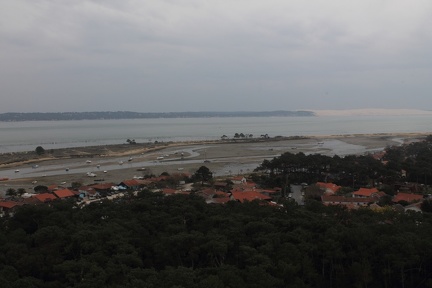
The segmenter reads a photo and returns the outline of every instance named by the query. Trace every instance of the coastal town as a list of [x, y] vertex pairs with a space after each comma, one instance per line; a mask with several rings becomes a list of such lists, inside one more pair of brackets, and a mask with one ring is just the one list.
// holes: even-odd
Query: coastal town
[[[97, 168], [101, 174], [105, 173], [104, 178], [95, 178], [96, 174], [88, 171], [85, 177], [72, 177], [67, 169], [61, 177], [70, 181], [49, 183], [50, 179], [59, 182], [60, 176], [54, 177], [38, 177], [39, 181], [26, 178], [22, 181], [3, 178], [1, 180], [4, 197], [0, 201], [0, 216], [12, 216], [15, 210], [24, 205], [48, 205], [55, 201], [73, 201], [79, 207], [102, 201], [117, 201], [118, 199], [135, 197], [140, 193], [160, 193], [168, 197], [175, 194], [200, 196], [209, 204], [225, 204], [230, 201], [244, 202], [249, 201], [258, 201], [264, 204], [279, 207], [286, 201], [291, 201], [299, 205], [304, 205], [306, 201], [316, 200], [325, 205], [340, 205], [350, 209], [366, 208], [375, 211], [386, 209], [421, 212], [424, 201], [430, 201], [431, 195], [427, 183], [406, 182], [406, 170], [400, 170], [399, 180], [385, 184], [374, 181], [365, 182], [363, 186], [351, 183], [348, 187], [323, 180], [322, 174], [325, 180], [335, 178], [341, 171], [326, 171], [315, 177], [317, 181], [299, 182], [301, 178], [294, 178], [290, 181], [269, 184], [262, 181], [263, 177], [275, 177], [273, 171], [258, 168], [254, 171], [244, 171], [239, 168], [235, 171], [230, 171], [225, 175], [217, 175], [214, 170], [228, 167], [217, 163], [218, 159], [214, 157], [217, 150], [201, 144], [193, 149], [178, 148], [170, 155], [158, 150], [149, 156], [158, 159], [153, 162], [171, 161], [158, 169], [130, 166], [128, 170], [118, 170], [110, 174], [106, 170], [102, 171], [99, 163]], [[284, 144], [290, 155], [295, 145], [303, 145], [303, 151], [307, 151], [304, 143], [311, 143], [311, 139], [292, 139], [284, 142], [275, 142], [267, 141], [258, 143], [277, 145]], [[367, 157], [385, 166], [388, 162], [385, 157], [386, 151], [377, 151], [372, 153], [367, 153]], [[125, 177], [132, 171], [139, 172], [141, 176], [119, 179], [119, 175]], [[185, 161], [192, 155], [200, 160], [188, 166]], [[181, 158], [181, 165], [188, 167], [186, 171], [173, 160]], [[424, 142], [426, 140], [410, 139], [410, 143]], [[306, 164], [300, 164], [297, 169], [309, 169]], [[39, 164], [32, 164], [32, 170], [39, 169]], [[324, 142], [319, 141], [315, 146], [322, 148]], [[244, 161], [251, 156], [243, 151]], [[268, 148], [265, 153], [274, 153], [273, 148]], [[263, 159], [272, 159], [268, 155], [263, 155]], [[126, 161], [135, 161], [131, 155]], [[90, 165], [93, 161], [87, 160], [85, 165]], [[207, 159], [209, 155], [213, 156], [212, 160]], [[241, 150], [236, 152], [238, 158]], [[283, 157], [275, 156], [273, 160]], [[110, 178], [113, 173], [118, 176]], [[227, 151], [224, 159], [230, 154]], [[294, 151], [302, 155], [301, 151]], [[30, 180], [32, 185], [27, 185]]]

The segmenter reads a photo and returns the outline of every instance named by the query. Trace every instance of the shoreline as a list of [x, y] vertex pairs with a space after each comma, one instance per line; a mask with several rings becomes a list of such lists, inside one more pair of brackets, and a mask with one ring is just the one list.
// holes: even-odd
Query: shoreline
[[413, 132], [411, 133], [375, 133], [353, 134], [316, 135], [300, 136], [279, 136], [265, 139], [265, 138], [213, 140], [205, 140], [170, 142], [148, 143], [126, 144], [93, 145], [78, 147], [70, 147], [53, 149], [49, 149], [50, 152], [38, 155], [33, 151], [29, 151], [0, 153], [0, 169], [7, 168], [13, 168], [21, 165], [41, 163], [49, 161], [58, 161], [71, 159], [100, 157], [111, 158], [151, 153], [168, 148], [194, 145], [223, 144], [246, 144], [268, 142], [274, 142], [313, 139], [342, 139], [371, 138], [385, 137], [386, 138], [414, 138], [425, 137], [432, 134], [427, 132]]
[[[266, 159], [270, 160], [286, 152], [297, 153], [331, 155], [343, 155], [373, 153], [384, 149], [389, 146], [397, 146], [423, 139], [431, 133], [381, 133], [373, 134], [319, 135], [304, 137], [281, 137], [266, 139], [247, 139], [231, 140], [174, 142], [151, 144], [128, 144], [93, 146], [74, 148], [63, 148], [51, 151], [51, 157], [39, 156], [33, 159], [34, 154], [21, 152], [28, 157], [27, 161], [17, 161], [16, 155], [5, 155], [10, 163], [0, 165], [0, 178], [9, 177], [7, 181], [0, 181], [0, 196], [8, 187], [23, 188], [31, 191], [35, 185], [48, 185], [77, 182], [90, 185], [96, 183], [94, 180], [108, 182], [119, 182], [148, 174], [160, 175], [163, 171], [172, 174], [186, 173], [192, 174], [201, 166], [206, 166], [214, 173], [215, 177], [226, 177], [249, 173]], [[97, 178], [91, 178], [86, 175], [87, 172], [97, 173]], [[156, 160], [161, 156], [168, 156], [161, 160]], [[36, 169], [32, 169], [35, 164], [40, 166]], [[16, 168], [19, 172], [13, 173]], [[145, 166], [145, 171], [141, 170]]]

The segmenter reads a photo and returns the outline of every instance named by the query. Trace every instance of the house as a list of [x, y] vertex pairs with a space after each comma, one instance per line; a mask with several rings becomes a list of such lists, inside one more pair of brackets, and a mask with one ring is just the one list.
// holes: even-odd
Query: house
[[353, 197], [356, 198], [367, 198], [377, 196], [379, 197], [380, 194], [378, 194], [379, 192], [377, 188], [360, 188], [359, 190], [352, 193]]
[[399, 192], [401, 193], [396, 194], [392, 200], [395, 203], [397, 203], [401, 201], [405, 201], [409, 203], [418, 202], [422, 201], [423, 199], [423, 195], [417, 194], [405, 193]]
[[38, 194], [34, 194], [33, 196], [27, 198], [23, 198], [22, 200], [22, 204], [25, 205], [35, 205], [42, 204], [42, 202], [35, 197], [33, 197], [37, 195]]
[[336, 196], [332, 196], [325, 195], [321, 196], [321, 198], [323, 205], [341, 205], [346, 206], [350, 208], [355, 208], [368, 206], [369, 203], [373, 203], [376, 202], [376, 198], [358, 198], [352, 197]]
[[320, 189], [324, 191], [324, 193], [328, 195], [332, 195], [338, 192], [342, 187], [332, 183], [318, 182], [316, 184]]
[[14, 212], [15, 207], [20, 206], [23, 204], [18, 202], [12, 201], [0, 201], [0, 217], [8, 216], [12, 216]]
[[106, 196], [110, 191], [111, 193], [111, 189], [113, 186], [117, 186], [113, 183], [102, 183], [93, 185], [89, 186], [92, 187], [95, 191], [99, 193], [100, 196]]
[[231, 180], [234, 184], [238, 185], [239, 184], [246, 184], [247, 182], [246, 178], [243, 176], [235, 176], [237, 177], [233, 177]]
[[60, 189], [62, 190], [57, 190], [53, 191], [53, 194], [57, 196], [60, 199], [64, 199], [68, 198], [75, 197], [75, 196], [74, 192], [68, 189]]
[[42, 193], [34, 196], [34, 198], [38, 199], [39, 201], [43, 203], [50, 202], [54, 200], [58, 199], [54, 194], [48, 193]]
[[95, 199], [96, 197], [100, 197], [99, 191], [98, 193], [93, 187], [89, 186], [82, 186], [78, 188], [79, 196], [81, 198], [87, 197], [90, 199]]
[[140, 184], [140, 182], [139, 181], [135, 179], [130, 179], [132, 180], [125, 180], [118, 185], [118, 186], [125, 187], [127, 189], [135, 190], [139, 188]]
[[233, 199], [242, 203], [248, 201], [259, 200], [270, 201], [272, 198], [268, 196], [262, 194], [256, 191], [244, 191], [246, 192], [233, 191], [232, 193], [232, 197]]

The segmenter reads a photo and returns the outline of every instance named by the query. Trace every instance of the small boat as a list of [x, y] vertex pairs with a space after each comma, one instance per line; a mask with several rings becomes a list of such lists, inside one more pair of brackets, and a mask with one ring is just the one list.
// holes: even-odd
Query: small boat
[[32, 168], [35, 169], [39, 167], [39, 165], [33, 165]]
[[131, 156], [128, 160], [129, 162], [133, 160], [133, 158]]
[[13, 171], [16, 173], [20, 172], [20, 170], [16, 169], [18, 170]]
[[68, 172], [69, 170], [69, 168], [65, 168], [65, 171]]
[[100, 166], [99, 164], [95, 167], [100, 168], [101, 164]]
[[86, 163], [89, 164], [93, 162], [91, 160], [87, 160]]
[[105, 170], [104, 169], [103, 173], [107, 173], [109, 171]]
[[96, 177], [97, 175], [96, 174], [91, 172], [87, 172], [87, 176], [90, 177]]
[[119, 165], [123, 165], [124, 162], [123, 161], [119, 161], [118, 163]]

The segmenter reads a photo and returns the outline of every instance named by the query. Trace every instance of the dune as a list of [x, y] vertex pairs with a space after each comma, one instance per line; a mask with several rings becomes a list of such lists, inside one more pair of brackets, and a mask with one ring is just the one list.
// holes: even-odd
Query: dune
[[432, 115], [432, 111], [416, 109], [387, 109], [371, 108], [366, 109], [354, 109], [332, 110], [309, 110], [319, 117], [328, 116], [411, 116], [428, 115]]

